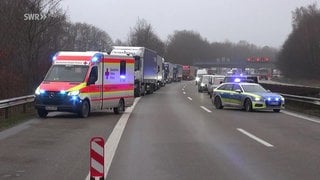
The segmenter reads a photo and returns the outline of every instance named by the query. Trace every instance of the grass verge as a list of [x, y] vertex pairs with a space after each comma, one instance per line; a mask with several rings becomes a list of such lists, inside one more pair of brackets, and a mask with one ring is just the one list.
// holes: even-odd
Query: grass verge
[[14, 126], [18, 124], [26, 121], [34, 117], [35, 117], [36, 113], [34, 112], [28, 112], [30, 113], [19, 114], [12, 117], [10, 117], [7, 119], [0, 119], [0, 131], [2, 131], [9, 128]]

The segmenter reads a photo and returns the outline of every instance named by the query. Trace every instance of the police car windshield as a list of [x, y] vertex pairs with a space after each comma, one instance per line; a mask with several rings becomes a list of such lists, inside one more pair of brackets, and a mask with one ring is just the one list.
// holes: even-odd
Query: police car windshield
[[245, 93], [246, 92], [259, 92], [264, 93], [269, 91], [266, 90], [261, 86], [257, 84], [244, 84], [246, 85], [242, 85], [242, 87]]
[[88, 66], [78, 65], [53, 65], [50, 69], [46, 77], [45, 76], [45, 81], [51, 81], [70, 82], [83, 82], [87, 73], [88, 69]]

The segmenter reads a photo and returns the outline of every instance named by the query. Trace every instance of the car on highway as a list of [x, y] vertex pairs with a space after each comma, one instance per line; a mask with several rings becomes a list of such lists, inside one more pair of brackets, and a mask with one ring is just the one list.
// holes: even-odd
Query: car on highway
[[208, 88], [210, 84], [208, 83], [210, 82], [213, 75], [202, 75], [200, 78], [198, 85], [198, 92], [208, 91]]
[[213, 95], [212, 102], [216, 109], [221, 109], [224, 107], [238, 107], [247, 111], [248, 112], [255, 110], [272, 110], [275, 112], [280, 112], [281, 109], [284, 109], [285, 101], [284, 97], [276, 93], [273, 93], [265, 89], [260, 85], [256, 83], [242, 83], [233, 82], [229, 83], [224, 83], [219, 86], [213, 91]]
[[210, 98], [212, 98], [213, 90], [219, 86], [223, 81], [225, 77], [224, 75], [212, 75], [212, 77], [210, 79], [208, 89], [208, 93], [210, 96]]

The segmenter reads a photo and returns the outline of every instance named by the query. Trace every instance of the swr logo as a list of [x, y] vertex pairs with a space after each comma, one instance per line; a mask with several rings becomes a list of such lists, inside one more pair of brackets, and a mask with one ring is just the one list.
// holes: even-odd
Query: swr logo
[[44, 14], [29, 13], [25, 13], [27, 14], [24, 14], [24, 20], [27, 21], [33, 21], [37, 20], [36, 21], [44, 20], [48, 17]]

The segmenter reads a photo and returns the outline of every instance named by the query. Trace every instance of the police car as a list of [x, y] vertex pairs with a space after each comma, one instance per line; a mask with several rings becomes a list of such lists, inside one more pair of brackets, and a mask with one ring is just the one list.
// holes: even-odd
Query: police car
[[212, 102], [216, 109], [221, 109], [226, 106], [233, 107], [238, 107], [245, 110], [249, 112], [255, 110], [272, 110], [275, 112], [280, 112], [281, 109], [284, 109], [285, 99], [280, 95], [276, 93], [272, 93], [264, 88], [260, 85], [256, 83], [238, 82], [231, 82], [229, 83], [224, 83], [219, 86], [213, 91], [213, 95]]

